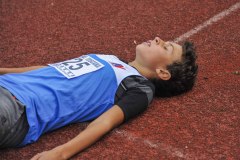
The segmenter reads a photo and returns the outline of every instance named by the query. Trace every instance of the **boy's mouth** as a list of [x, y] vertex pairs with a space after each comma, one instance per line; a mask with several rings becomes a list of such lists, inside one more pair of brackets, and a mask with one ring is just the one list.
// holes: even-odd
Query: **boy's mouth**
[[142, 42], [145, 44], [149, 46], [150, 48], [151, 44], [151, 41], [150, 40], [146, 42]]
[[146, 43], [145, 41], [146, 45], [148, 45], [150, 48], [151, 44], [150, 40], [149, 39]]

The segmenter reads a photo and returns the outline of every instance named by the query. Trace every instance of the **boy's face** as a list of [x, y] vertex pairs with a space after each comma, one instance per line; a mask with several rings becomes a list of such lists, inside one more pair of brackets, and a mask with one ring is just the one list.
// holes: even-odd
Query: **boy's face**
[[136, 60], [142, 65], [149, 68], [150, 69], [155, 69], [159, 67], [159, 66], [166, 69], [166, 66], [173, 63], [175, 61], [181, 61], [182, 51], [182, 46], [176, 43], [167, 41], [168, 42], [166, 42], [162, 40], [158, 37], [157, 36], [154, 40], [150, 40], [146, 42], [144, 42], [136, 46]]

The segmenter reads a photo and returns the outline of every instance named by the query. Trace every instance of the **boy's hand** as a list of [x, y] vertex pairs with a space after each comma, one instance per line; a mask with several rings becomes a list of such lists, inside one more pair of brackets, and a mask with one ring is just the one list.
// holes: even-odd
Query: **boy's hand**
[[64, 144], [57, 147], [52, 150], [43, 152], [35, 156], [30, 160], [63, 160], [67, 159], [80, 152], [94, 143], [98, 140], [104, 135], [117, 126], [121, 124], [124, 120], [124, 114], [122, 110], [119, 106], [115, 105], [114, 106], [105, 112], [100, 116], [89, 124], [81, 133], [71, 140]]
[[61, 150], [57, 147], [51, 150], [42, 152], [37, 154], [33, 157], [32, 158], [31, 160], [66, 160], [63, 156]]

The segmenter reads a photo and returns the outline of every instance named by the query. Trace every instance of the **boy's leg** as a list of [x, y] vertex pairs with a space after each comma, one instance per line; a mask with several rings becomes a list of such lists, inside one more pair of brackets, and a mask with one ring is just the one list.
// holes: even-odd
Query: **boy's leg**
[[14, 99], [11, 93], [6, 89], [2, 87], [0, 87], [0, 148], [14, 147], [20, 143], [21, 143], [27, 133], [28, 129], [28, 125], [25, 111], [25, 107], [21, 102], [16, 99]]

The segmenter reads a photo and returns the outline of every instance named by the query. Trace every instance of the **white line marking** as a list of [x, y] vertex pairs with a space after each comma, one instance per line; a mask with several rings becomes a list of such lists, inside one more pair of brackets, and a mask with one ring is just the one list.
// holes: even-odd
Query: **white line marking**
[[208, 26], [220, 20], [226, 16], [240, 8], [240, 2], [237, 3], [233, 5], [229, 8], [224, 10], [218, 14], [209, 19], [203, 23], [197, 26], [191, 30], [185, 33], [174, 40], [175, 43], [177, 43], [184, 40], [197, 33]]
[[129, 139], [130, 141], [143, 143], [147, 146], [151, 148], [160, 149], [164, 153], [173, 157], [183, 158], [188, 159], [193, 159], [194, 155], [184, 154], [182, 149], [179, 149], [163, 143], [158, 143], [151, 141], [150, 140], [135, 136], [131, 134], [126, 131], [117, 129], [115, 129], [114, 132], [125, 138]]
[[[197, 157], [192, 154], [184, 154], [182, 150], [163, 143], [158, 143], [151, 141], [150, 140], [135, 136], [131, 134], [126, 131], [117, 129], [114, 129], [113, 132], [132, 141], [143, 143], [147, 146], [153, 148], [159, 149], [167, 154], [172, 156], [173, 157], [177, 157], [187, 159], [194, 159]], [[238, 2], [230, 7], [230, 8], [224, 10], [218, 14], [214, 16], [208, 20], [197, 26], [193, 29], [185, 33], [174, 40], [175, 43], [177, 43], [186, 39], [202, 30], [202, 29], [207, 27], [215, 22], [219, 21], [220, 20], [226, 16], [240, 8], [240, 2]], [[184, 147], [187, 148], [187, 146]]]

